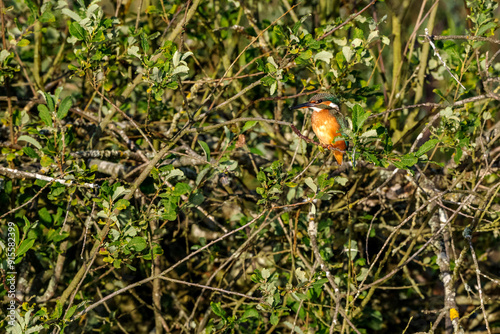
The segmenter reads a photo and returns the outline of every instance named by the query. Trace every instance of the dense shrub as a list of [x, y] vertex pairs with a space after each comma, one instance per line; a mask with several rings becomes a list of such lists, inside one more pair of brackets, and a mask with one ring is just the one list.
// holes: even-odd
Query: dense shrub
[[[497, 2], [490, 0], [445, 1], [290, 1], [286, 0], [220, 1], [1, 1], [2, 36], [0, 56], [1, 106], [0, 209], [3, 288], [0, 293], [5, 302], [0, 327], [13, 333], [147, 332], [263, 333], [492, 332], [500, 326], [499, 281], [499, 130], [498, 115], [500, 59]], [[337, 165], [332, 152], [317, 144], [307, 109], [288, 109], [320, 92], [333, 93], [342, 113], [340, 132], [349, 145], [342, 165]]]

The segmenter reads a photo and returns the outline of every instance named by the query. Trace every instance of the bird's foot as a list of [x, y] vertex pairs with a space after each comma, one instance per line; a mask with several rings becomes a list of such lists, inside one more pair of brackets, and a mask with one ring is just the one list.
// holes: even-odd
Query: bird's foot
[[323, 147], [329, 150], [337, 152], [345, 153], [345, 150], [342, 150], [336, 147], [332, 144], [327, 144], [329, 145], [323, 145]]

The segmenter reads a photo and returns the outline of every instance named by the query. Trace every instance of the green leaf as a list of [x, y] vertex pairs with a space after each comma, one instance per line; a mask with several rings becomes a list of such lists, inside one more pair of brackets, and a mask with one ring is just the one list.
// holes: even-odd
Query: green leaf
[[313, 287], [320, 287], [327, 283], [328, 281], [328, 279], [327, 278], [323, 278], [321, 279], [320, 279], [313, 283]]
[[251, 275], [250, 279], [255, 283], [260, 283], [263, 279], [259, 269], [255, 269], [253, 274]]
[[245, 131], [250, 129], [258, 122], [256, 121], [247, 121], [243, 127], [241, 131], [241, 132], [245, 132]]
[[487, 30], [494, 29], [497, 27], [497, 23], [495, 22], [489, 22], [481, 27], [475, 35], [478, 36], [482, 36]]
[[25, 146], [25, 147], [22, 148], [24, 153], [29, 157], [33, 159], [40, 159], [40, 157], [36, 152], [35, 150], [30, 147]]
[[60, 301], [59, 298], [56, 302], [56, 305], [52, 314], [51, 313], [51, 318], [53, 319], [57, 319], [61, 317], [63, 312], [63, 306]]
[[[292, 29], [292, 31], [293, 35], [297, 35], [298, 30], [300, 27], [302, 23], [302, 21], [297, 21], [294, 25]], [[306, 16], [303, 16], [307, 18], [307, 14]]]
[[37, 149], [41, 149], [42, 147], [40, 143], [35, 139], [29, 136], [25, 135], [21, 135], [18, 139], [18, 141], [25, 141], [31, 144], [37, 148]]
[[53, 164], [54, 162], [51, 158], [46, 155], [42, 156], [42, 157], [40, 161], [41, 166], [42, 164], [42, 167], [47, 167]]
[[26, 46], [30, 44], [30, 41], [26, 39], [21, 39], [17, 44], [17, 46], [22, 47]]
[[365, 157], [367, 161], [372, 163], [376, 165], [378, 165], [380, 162], [378, 158], [373, 154], [369, 152], [364, 152]]
[[144, 238], [142, 237], [134, 237], [127, 245], [128, 248], [132, 248], [133, 249], [137, 252], [141, 252], [143, 250], [147, 247], [147, 244]]
[[277, 85], [277, 81], [273, 83], [270, 88], [270, 94], [271, 96], [274, 95], [275, 91], [276, 93]]
[[261, 274], [264, 280], [267, 280], [271, 275], [270, 270], [266, 268], [264, 268], [263, 270], [262, 268]]
[[180, 182], [176, 184], [173, 190], [173, 196], [180, 196], [188, 193], [191, 191], [191, 187], [187, 184], [182, 182]]
[[301, 293], [296, 292], [292, 292], [291, 296], [295, 298], [293, 299], [300, 300], [306, 300], [308, 299], [306, 295]]
[[460, 122], [460, 120], [457, 113], [456, 113], [449, 107], [448, 107], [445, 109], [440, 111], [440, 115], [444, 118], [448, 119], [451, 121]]
[[275, 68], [271, 63], [266, 63], [265, 67], [266, 69], [266, 73], [271, 73], [271, 74], [276, 72], [277, 70], [276, 66]]
[[141, 46], [145, 54], [146, 53], [147, 53], [150, 47], [146, 36], [144, 33], [141, 33], [140, 36]]
[[190, 196], [189, 201], [192, 204], [196, 206], [200, 205], [204, 200], [205, 199], [204, 195], [198, 192]]
[[298, 281], [302, 283], [303, 282], [308, 281], [308, 277], [307, 279], [306, 274], [302, 269], [303, 268], [298, 267], [297, 269], [296, 267], [295, 273], [298, 280]]
[[181, 74], [188, 74], [189, 72], [189, 67], [182, 65], [180, 65], [173, 70], [172, 75]]
[[344, 68], [345, 58], [342, 52], [338, 52], [336, 55], [336, 60], [339, 68], [342, 69]]
[[328, 174], [325, 173], [318, 176], [320, 177], [317, 178], [317, 182], [320, 188], [321, 189], [322, 189], [329, 185], [329, 183]]
[[196, 181], [196, 185], [199, 185], [201, 181], [205, 179], [205, 177], [211, 170], [211, 168], [209, 167], [200, 171], [198, 174], [195, 183]]
[[279, 36], [281, 37], [286, 35], [285, 34], [282, 27], [278, 25], [277, 25], [273, 27], [273, 32]]
[[16, 253], [16, 257], [20, 257], [26, 253], [29, 249], [31, 249], [35, 241], [35, 239], [26, 239], [28, 240], [24, 240], [19, 246]]
[[354, 39], [364, 39], [364, 33], [362, 29], [356, 28], [355, 27], [352, 37]]
[[[272, 73], [276, 72], [279, 66], [276, 63], [273, 57], [271, 56], [270, 55], [267, 59], [267, 62], [266, 67], [268, 67], [269, 72]], [[270, 66], [267, 66], [268, 65]]]
[[410, 167], [414, 165], [418, 162], [418, 158], [412, 155], [408, 154], [401, 158], [401, 164], [402, 164], [406, 167]]
[[167, 220], [172, 221], [176, 220], [177, 216], [177, 200], [171, 199], [166, 199], [168, 200], [163, 200], [161, 201], [163, 205], [165, 210], [162, 216], [162, 218], [166, 219]]
[[220, 317], [224, 317], [226, 313], [221, 307], [221, 303], [220, 302], [218, 303], [211, 302], [211, 304], [210, 305], [213, 313]]
[[370, 130], [369, 130], [365, 132], [361, 135], [361, 138], [376, 138], [377, 136], [377, 131], [376, 129], [372, 129]]
[[51, 95], [45, 92], [43, 93], [46, 101], [47, 107], [49, 111], [54, 112], [55, 110], [55, 103]]
[[55, 197], [56, 196], [58, 196], [64, 193], [66, 189], [67, 188], [63, 185], [59, 183], [53, 183], [51, 187], [51, 195]]
[[204, 151], [205, 152], [205, 156], [207, 160], [207, 162], [210, 162], [210, 149], [207, 143], [201, 140], [198, 140], [198, 142]]
[[436, 147], [437, 143], [439, 143], [439, 140], [437, 139], [431, 139], [423, 144], [418, 150], [415, 154], [416, 157], [420, 157], [421, 156], [427, 152], [435, 147]]
[[346, 60], [346, 62], [349, 62], [351, 59], [353, 54], [353, 50], [348, 46], [345, 46], [342, 48], [342, 52]]
[[73, 21], [69, 27], [69, 31], [71, 35], [79, 40], [83, 40], [84, 39], [86, 34], [85, 30], [81, 27], [79, 23]]
[[120, 269], [121, 267], [122, 260], [120, 259], [115, 259], [115, 261], [113, 261], [113, 267], [117, 269]]
[[338, 38], [333, 37], [333, 42], [339, 46], [345, 46], [347, 45], [347, 41], [346, 37]]
[[172, 59], [172, 63], [174, 67], [176, 67], [180, 64], [181, 54], [180, 52], [176, 50], [173, 55]]
[[1, 50], [0, 55], [0, 63], [4, 63], [5, 60], [9, 58], [11, 58], [12, 54], [12, 53], [6, 50]]
[[367, 43], [370, 43], [373, 39], [378, 38], [379, 34], [379, 31], [377, 30], [373, 30], [375, 31], [371, 31], [367, 39]]
[[116, 188], [114, 188], [113, 195], [112, 194], [112, 199], [113, 201], [119, 198], [120, 197], [125, 195], [131, 191], [127, 189], [123, 186], [116, 184]]
[[306, 51], [299, 53], [299, 58], [306, 60], [310, 59], [312, 56], [312, 51], [310, 50], [306, 50]]
[[238, 162], [234, 160], [228, 160], [226, 161], [222, 161], [220, 164], [220, 166], [224, 168], [224, 170], [229, 171], [234, 171], [238, 166]]
[[67, 312], [66, 316], [65, 314], [65, 319], [68, 320], [70, 319], [76, 310], [78, 306], [79, 305], [73, 305]]
[[357, 104], [353, 107], [352, 117], [353, 125], [354, 129], [352, 129], [356, 132], [359, 131], [362, 127], [364, 123], [368, 118], [370, 114], [370, 112], [365, 112], [365, 111], [362, 107]]
[[128, 200], [124, 199], [120, 199], [115, 203], [114, 208], [114, 210], [118, 210], [120, 211], [126, 209], [130, 204], [130, 202]]
[[62, 120], [67, 114], [72, 105], [72, 101], [70, 96], [68, 96], [63, 99], [59, 105], [59, 107], [57, 113], [57, 118], [60, 120]]
[[259, 314], [257, 310], [252, 308], [253, 309], [250, 309], [246, 310], [240, 319], [243, 320], [253, 317], [258, 318], [259, 316]]
[[326, 62], [326, 63], [330, 63], [331, 58], [333, 58], [333, 54], [331, 52], [327, 51], [322, 51], [318, 53], [314, 56], [314, 61], [320, 60]]
[[130, 46], [127, 50], [127, 54], [134, 56], [140, 59], [141, 59], [141, 55], [139, 53], [139, 47], [134, 45], [132, 46]]
[[270, 318], [270, 321], [273, 326], [276, 326], [279, 322], [279, 316], [275, 313], [277, 312], [273, 312]]
[[[181, 60], [184, 60], [188, 58], [188, 57], [193, 55], [193, 52], [189, 51], [189, 52], [184, 53], [181, 58]], [[159, 34], [161, 33], [157, 32], [157, 36], [161, 35]], [[153, 36], [152, 34], [151, 36]]]
[[62, 85], [61, 87], [60, 85], [55, 91], [53, 97], [55, 102], [59, 101], [59, 96], [63, 89]]
[[60, 11], [64, 14], [68, 16], [74, 20], [78, 22], [82, 19], [80, 17], [79, 15], [68, 8], [64, 8]]
[[51, 114], [47, 108], [47, 106], [42, 104], [38, 104], [37, 108], [39, 112], [39, 116], [44, 123], [48, 126], [51, 127], [52, 125], [52, 119]]
[[[167, 88], [174, 90], [176, 90], [178, 87], [178, 82], [176, 81], [172, 81], [167, 84]], [[161, 97], [159, 100], [161, 101]], [[162, 93], [163, 95], [163, 92]]]
[[[319, 49], [321, 47], [321, 43], [313, 38], [312, 38], [306, 42], [307, 46], [312, 49], [315, 50]], [[310, 36], [312, 36], [311, 34]]]
[[343, 186], [345, 186], [348, 180], [347, 178], [339, 176], [337, 176], [336, 178], [335, 176], [335, 181], [339, 184]]
[[261, 79], [262, 84], [265, 86], [270, 86], [277, 81], [276, 80], [276, 79], [270, 76], [266, 76]]
[[315, 193], [317, 192], [317, 186], [314, 182], [311, 177], [307, 177], [304, 181], [307, 186]]
[[463, 154], [463, 151], [461, 147], [457, 147], [455, 151], [455, 153], [453, 157], [454, 158], [454, 162], [458, 165], [460, 162], [460, 160]]
[[41, 15], [40, 20], [43, 23], [48, 23], [55, 22], [55, 17], [52, 13], [47, 10]]

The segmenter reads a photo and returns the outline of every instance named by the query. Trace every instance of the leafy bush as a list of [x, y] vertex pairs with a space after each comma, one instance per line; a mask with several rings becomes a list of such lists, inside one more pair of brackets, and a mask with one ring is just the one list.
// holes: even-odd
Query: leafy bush
[[[8, 305], [16, 305], [11, 319], [6, 306], [0, 327], [13, 333], [105, 332], [234, 332], [333, 333], [491, 331], [497, 327], [499, 234], [498, 129], [499, 73], [498, 4], [491, 0], [425, 2], [373, 1], [356, 2], [340, 1], [133, 1], [129, 2], [95, 1], [4, 1], [0, 1], [2, 21], [0, 72], [2, 111], [0, 184], [3, 288], [0, 293]], [[341, 138], [350, 144], [340, 167], [331, 152], [315, 142], [308, 112], [288, 109], [321, 91], [334, 94], [341, 109]]]

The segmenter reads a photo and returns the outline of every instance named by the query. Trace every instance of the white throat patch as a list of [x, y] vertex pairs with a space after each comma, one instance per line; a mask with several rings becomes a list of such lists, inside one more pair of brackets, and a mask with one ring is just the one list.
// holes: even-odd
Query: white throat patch
[[[329, 106], [329, 108], [335, 109], [339, 109], [338, 105], [330, 101], [326, 102], [327, 101], [321, 103]], [[311, 107], [310, 107], [313, 111], [318, 112], [319, 112], [325, 108]]]

